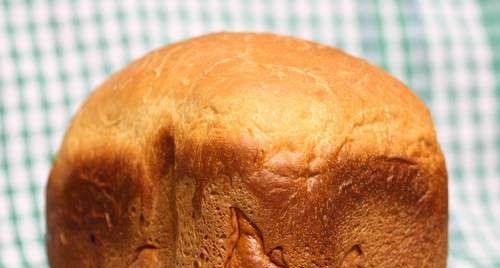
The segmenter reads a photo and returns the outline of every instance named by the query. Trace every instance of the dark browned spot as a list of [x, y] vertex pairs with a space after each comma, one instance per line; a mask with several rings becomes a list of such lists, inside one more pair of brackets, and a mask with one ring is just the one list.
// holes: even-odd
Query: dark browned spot
[[96, 238], [94, 234], [92, 232], [89, 236], [90, 241], [94, 244], [96, 243]]
[[[76, 259], [83, 255], [92, 256], [95, 264], [99, 264], [100, 260], [104, 260], [114, 252], [132, 253], [134, 249], [134, 244], [141, 232], [137, 231], [135, 223], [139, 221], [139, 215], [130, 211], [137, 210], [144, 211], [143, 200], [149, 198], [150, 192], [142, 182], [144, 176], [142, 163], [133, 156], [133, 152], [118, 153], [111, 151], [80, 153], [77, 159], [72, 160], [71, 165], [65, 166], [66, 170], [60, 171], [58, 180], [65, 182], [60, 188], [50, 194], [58, 196], [48, 203], [48, 211], [52, 211], [48, 224], [49, 231], [64, 235], [59, 237], [69, 253], [66, 258]], [[102, 248], [103, 244], [112, 245], [104, 250]], [[78, 241], [72, 244], [68, 241]], [[131, 261], [124, 258], [124, 262]], [[114, 243], [104, 243], [110, 241]]]
[[195, 191], [192, 198], [193, 213], [192, 216], [195, 220], [196, 219], [200, 218], [201, 214], [201, 207], [203, 199], [203, 194], [204, 182], [200, 180], [196, 180], [195, 183]]
[[158, 157], [159, 159], [161, 172], [164, 172], [171, 168], [175, 166], [175, 142], [174, 138], [170, 132], [171, 131], [165, 131], [160, 134], [157, 142], [158, 150]]

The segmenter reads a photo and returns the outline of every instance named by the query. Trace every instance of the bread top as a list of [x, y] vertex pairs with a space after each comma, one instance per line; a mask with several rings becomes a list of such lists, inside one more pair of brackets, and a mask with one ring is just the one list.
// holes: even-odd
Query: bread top
[[[294, 38], [270, 34], [240, 33], [215, 33], [188, 40], [155, 50], [116, 73], [94, 91], [73, 119], [57, 158], [56, 165], [72, 165], [84, 155], [88, 158], [104, 157], [108, 154], [122, 154], [141, 163], [159, 163], [150, 159], [157, 157], [158, 139], [169, 140], [174, 146], [176, 174], [208, 179], [222, 175], [243, 174], [265, 171], [287, 177], [309, 176], [325, 172], [333, 161], [340, 159], [362, 159], [372, 157], [384, 157], [426, 166], [432, 171], [442, 161], [436, 161], [436, 157], [441, 158], [430, 114], [423, 103], [403, 84], [380, 69], [362, 60], [330, 47]], [[64, 176], [54, 176], [53, 184], [64, 184]]]

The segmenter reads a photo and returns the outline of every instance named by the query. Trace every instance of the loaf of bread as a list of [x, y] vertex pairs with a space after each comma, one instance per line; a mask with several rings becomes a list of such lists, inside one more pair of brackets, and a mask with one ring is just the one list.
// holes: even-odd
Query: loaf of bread
[[408, 88], [382, 70], [339, 50], [312, 42], [271, 34], [235, 33], [218, 33], [198, 37], [155, 50], [113, 75], [93, 92], [74, 117], [53, 165], [47, 188], [47, 246], [50, 265], [55, 268], [104, 267], [222, 267], [226, 268], [333, 267], [445, 267], [447, 252], [447, 175], [443, 158], [428, 109]]

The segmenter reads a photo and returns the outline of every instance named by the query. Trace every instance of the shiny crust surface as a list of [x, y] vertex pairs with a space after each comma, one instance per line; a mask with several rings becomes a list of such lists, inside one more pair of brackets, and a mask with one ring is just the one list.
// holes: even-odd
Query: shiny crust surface
[[377, 67], [334, 48], [294, 38], [269, 34], [239, 33], [217, 33], [191, 39], [152, 51], [114, 74], [92, 93], [73, 118], [52, 168], [47, 189], [47, 247], [51, 267], [270, 267], [445, 267], [447, 244], [447, 177], [443, 155], [437, 142], [430, 113], [422, 102], [404, 85]]

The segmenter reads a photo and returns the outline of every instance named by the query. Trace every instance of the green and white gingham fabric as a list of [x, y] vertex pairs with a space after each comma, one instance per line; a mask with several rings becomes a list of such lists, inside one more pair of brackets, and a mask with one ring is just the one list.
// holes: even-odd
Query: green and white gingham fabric
[[151, 49], [202, 33], [225, 30], [268, 31], [312, 39], [341, 48], [352, 54], [362, 57], [387, 70], [412, 88], [426, 103], [433, 113], [439, 139], [446, 156], [449, 174], [450, 206], [449, 253], [448, 267], [500, 267], [500, 1], [491, 0], [407, 1], [402, 0], [276, 1], [257, 0], [253, 1], [208, 1], [186, 0], [182, 1], [40, 0], [0, 0], [0, 267], [47, 267], [44, 245], [44, 190], [50, 165], [71, 116], [91, 90], [110, 74]]

